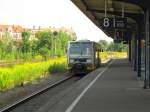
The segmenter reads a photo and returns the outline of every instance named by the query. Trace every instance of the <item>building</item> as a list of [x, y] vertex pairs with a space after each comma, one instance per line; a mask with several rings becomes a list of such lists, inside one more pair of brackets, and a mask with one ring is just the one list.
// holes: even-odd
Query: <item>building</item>
[[61, 26], [60, 31], [62, 31], [66, 33], [72, 37], [72, 40], [77, 40], [77, 38], [76, 34], [73, 30], [72, 28], [68, 29], [64, 28], [66, 27], [62, 27]]
[[10, 35], [11, 36], [13, 40], [18, 41], [22, 39], [22, 36], [21, 35], [24, 30], [25, 29], [21, 27], [23, 26], [17, 25], [0, 25], [0, 39], [5, 38], [6, 34], [6, 33]]
[[66, 33], [73, 39], [71, 40], [76, 40], [77, 38], [76, 34], [73, 30], [72, 28], [68, 29], [64, 27], [59, 28], [51, 27], [47, 28], [43, 28], [39, 26], [38, 29], [37, 27], [36, 29], [34, 25], [32, 29], [28, 29], [30, 30], [32, 35], [31, 36], [32, 40], [33, 39], [35, 38], [35, 34], [40, 31], [44, 31], [48, 30], [46, 31], [50, 30], [51, 32], [55, 32], [56, 31], [57, 32], [61, 31]]

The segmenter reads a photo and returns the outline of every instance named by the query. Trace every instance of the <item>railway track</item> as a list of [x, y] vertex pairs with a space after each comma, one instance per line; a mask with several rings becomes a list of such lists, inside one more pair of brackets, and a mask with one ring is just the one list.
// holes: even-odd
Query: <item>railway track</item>
[[31, 95], [24, 98], [16, 102], [1, 109], [0, 112], [34, 112], [38, 110], [42, 105], [46, 104], [46, 102], [50, 100], [53, 96], [57, 95], [60, 91], [64, 91], [63, 90], [68, 88], [69, 87], [77, 81], [81, 79], [81, 77], [73, 75], [69, 76], [68, 76], [63, 79], [58, 81], [53, 84], [49, 85], [46, 87], [32, 94]]

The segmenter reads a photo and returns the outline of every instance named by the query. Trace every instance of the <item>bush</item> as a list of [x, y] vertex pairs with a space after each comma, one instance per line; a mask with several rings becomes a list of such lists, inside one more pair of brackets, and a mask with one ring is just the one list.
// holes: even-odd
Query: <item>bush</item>
[[111, 58], [119, 59], [120, 58], [127, 58], [127, 52], [101, 52], [100, 55], [102, 62]]
[[16, 65], [11, 68], [0, 68], [0, 91], [1, 91], [15, 87], [15, 86], [24, 84], [25, 82], [29, 82], [37, 79], [43, 77], [47, 76], [49, 74], [58, 72], [62, 72], [66, 70], [66, 59], [64, 58], [59, 58], [57, 59], [50, 59], [49, 61], [33, 63], [25, 63], [21, 65]]
[[46, 61], [50, 55], [50, 53], [49, 49], [45, 48], [41, 48], [40, 47], [39, 52], [43, 57]]
[[41, 55], [38, 55], [34, 56], [35, 61], [36, 60], [41, 60], [39, 61], [43, 60], [43, 57]]

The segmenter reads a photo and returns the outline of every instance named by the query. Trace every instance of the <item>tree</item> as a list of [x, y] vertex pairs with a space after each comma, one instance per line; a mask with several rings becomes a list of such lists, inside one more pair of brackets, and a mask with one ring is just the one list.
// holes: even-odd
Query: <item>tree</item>
[[105, 40], [101, 40], [97, 43], [99, 43], [102, 50], [103, 49], [105, 51], [106, 51], [108, 46], [108, 42]]
[[39, 50], [39, 52], [43, 57], [46, 61], [50, 55], [50, 53], [49, 49], [45, 47], [41, 47]]
[[127, 48], [128, 50], [127, 45], [125, 45], [122, 43], [117, 43], [111, 42], [108, 46], [107, 50], [110, 51], [111, 51], [123, 52], [123, 51], [127, 52]]
[[14, 42], [11, 35], [10, 36], [9, 32], [5, 32], [5, 33], [2, 39], [1, 44], [2, 49], [7, 53], [11, 53], [13, 49], [14, 45]]
[[5, 58], [9, 59], [7, 58], [11, 59], [15, 57], [11, 55], [14, 53], [13, 52], [17, 51], [16, 50], [16, 47], [15, 47], [13, 39], [10, 33], [6, 31], [5, 33], [4, 31], [4, 34], [1, 40], [0, 41], [0, 55], [1, 59], [7, 59]]
[[28, 31], [24, 31], [26, 32], [22, 32], [22, 43], [21, 44], [22, 48], [22, 52], [25, 53], [30, 52], [31, 48], [31, 44], [29, 39], [31, 35], [32, 34]]
[[60, 31], [58, 35], [58, 39], [60, 40], [60, 49], [64, 50], [63, 51], [63, 55], [65, 53], [68, 45], [68, 41], [71, 41], [72, 39], [67, 33]]
[[52, 44], [52, 32], [48, 31], [41, 31], [36, 33], [36, 38], [38, 39], [37, 42], [37, 49], [40, 49], [41, 47], [45, 47], [49, 49], [49, 50], [53, 49], [51, 48]]
[[36, 48], [35, 48], [46, 60], [49, 54], [50, 55], [49, 51], [52, 50], [50, 51], [54, 50], [52, 48], [52, 32], [48, 31], [41, 31], [36, 33], [36, 37], [38, 40], [36, 42]]

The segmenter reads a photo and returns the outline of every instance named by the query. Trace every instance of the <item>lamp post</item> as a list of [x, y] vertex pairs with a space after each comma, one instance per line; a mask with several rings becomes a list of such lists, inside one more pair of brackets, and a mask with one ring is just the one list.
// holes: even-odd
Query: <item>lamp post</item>
[[54, 41], [53, 48], [54, 48], [53, 57], [56, 55], [56, 37], [58, 34], [57, 30], [56, 32], [55, 30], [53, 33], [53, 38], [52, 41], [54, 39], [53, 43]]

